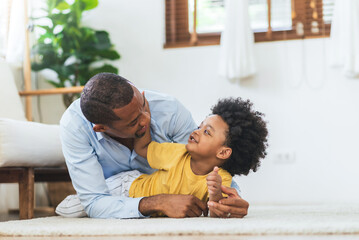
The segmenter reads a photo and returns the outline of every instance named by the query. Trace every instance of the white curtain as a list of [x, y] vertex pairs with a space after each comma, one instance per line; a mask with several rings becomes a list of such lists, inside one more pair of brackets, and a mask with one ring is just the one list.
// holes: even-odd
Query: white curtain
[[24, 6], [24, 0], [12, 0], [10, 13], [9, 20], [10, 18], [9, 25], [9, 30], [7, 38], [6, 56], [5, 57], [6, 61], [17, 67], [21, 67], [23, 62], [24, 53], [25, 39], [25, 30], [24, 15], [25, 11]]
[[330, 49], [330, 61], [333, 66], [343, 67], [343, 70], [346, 76], [351, 77], [359, 77], [359, 0], [336, 0], [335, 3], [332, 23], [331, 26]]
[[236, 79], [245, 78], [255, 74], [256, 70], [253, 53], [254, 39], [254, 35], [251, 29], [248, 8], [248, 0], [227, 0], [225, 3], [225, 10], [226, 14], [224, 31], [222, 32], [220, 48], [219, 76], [220, 75], [232, 81]]

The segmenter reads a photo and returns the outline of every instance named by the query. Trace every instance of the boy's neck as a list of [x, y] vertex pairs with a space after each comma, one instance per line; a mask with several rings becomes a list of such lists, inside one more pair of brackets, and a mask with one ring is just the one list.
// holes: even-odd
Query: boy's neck
[[196, 175], [204, 175], [208, 174], [212, 171], [215, 166], [211, 166], [207, 163], [212, 162], [211, 159], [207, 159], [195, 158], [191, 157], [190, 165], [192, 172]]

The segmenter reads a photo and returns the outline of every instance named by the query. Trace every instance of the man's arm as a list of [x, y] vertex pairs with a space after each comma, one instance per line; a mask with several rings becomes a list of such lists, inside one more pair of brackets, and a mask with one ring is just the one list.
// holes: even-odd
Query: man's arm
[[207, 214], [207, 206], [198, 199], [192, 196], [180, 195], [159, 195], [151, 197], [139, 198], [130, 198], [111, 195], [106, 184], [103, 171], [93, 147], [89, 144], [88, 134], [84, 129], [71, 127], [69, 124], [74, 124], [74, 120], [71, 118], [72, 122], [65, 119], [60, 126], [60, 131], [63, 151], [74, 188], [75, 188], [88, 216], [92, 218], [136, 218], [150, 215], [152, 213], [161, 212], [170, 217], [200, 216], [202, 213]]
[[207, 216], [208, 210], [206, 204], [201, 201], [197, 198], [191, 195], [186, 195], [164, 194], [163, 194], [142, 198], [139, 204], [139, 210], [143, 215], [147, 216], [156, 213], [160, 212], [171, 218], [198, 217], [202, 215]]
[[78, 119], [64, 117], [60, 125], [60, 130], [63, 153], [65, 157], [72, 183], [88, 216], [94, 218], [134, 218], [143, 217], [138, 210], [139, 203], [142, 198], [130, 198], [115, 196], [111, 195], [106, 184], [103, 171], [93, 147], [89, 144], [88, 134], [84, 129], [73, 127]]

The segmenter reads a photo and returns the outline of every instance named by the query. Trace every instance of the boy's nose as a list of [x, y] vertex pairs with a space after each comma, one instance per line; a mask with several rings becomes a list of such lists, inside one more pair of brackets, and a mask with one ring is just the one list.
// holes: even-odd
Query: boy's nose
[[195, 133], [193, 134], [200, 135], [200, 130], [202, 129], [196, 129], [192, 132]]

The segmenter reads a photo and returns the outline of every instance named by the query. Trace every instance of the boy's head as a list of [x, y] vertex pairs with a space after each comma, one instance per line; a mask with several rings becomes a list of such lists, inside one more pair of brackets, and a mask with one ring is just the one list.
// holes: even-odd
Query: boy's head
[[267, 138], [268, 132], [265, 121], [261, 118], [265, 115], [252, 109], [252, 103], [248, 100], [245, 101], [240, 98], [227, 98], [219, 101], [216, 105], [212, 107], [212, 113], [221, 117], [228, 126], [228, 131], [224, 145], [232, 149], [232, 152], [230, 156], [221, 167], [226, 170], [232, 175], [237, 174], [241, 175], [242, 174], [247, 175], [250, 170], [256, 171], [260, 164], [260, 159], [266, 157]]
[[212, 115], [206, 118], [201, 124], [198, 129], [191, 134], [186, 148], [193, 158], [200, 157], [212, 162], [205, 162], [211, 166], [219, 166], [228, 171], [231, 175], [238, 174], [243, 174], [247, 175], [251, 169], [255, 172], [260, 164], [260, 159], [265, 157], [267, 144], [267, 133], [266, 123], [262, 120], [263, 114], [252, 109], [252, 104], [249, 100], [244, 101], [240, 98], [235, 99], [231, 98], [227, 98], [219, 101], [212, 109]]

